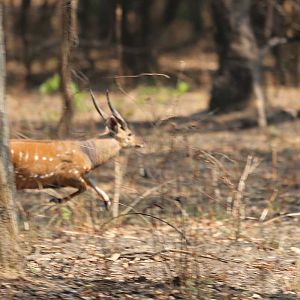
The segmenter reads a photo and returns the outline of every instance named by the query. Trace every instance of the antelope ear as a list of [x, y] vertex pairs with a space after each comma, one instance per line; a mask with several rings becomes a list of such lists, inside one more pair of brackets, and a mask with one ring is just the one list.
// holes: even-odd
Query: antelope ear
[[115, 117], [112, 116], [108, 118], [106, 122], [106, 124], [108, 128], [111, 132], [116, 133], [114, 134], [118, 133], [118, 122]]

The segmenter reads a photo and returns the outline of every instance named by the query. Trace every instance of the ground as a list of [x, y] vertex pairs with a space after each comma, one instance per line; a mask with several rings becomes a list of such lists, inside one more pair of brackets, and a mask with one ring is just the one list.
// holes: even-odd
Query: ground
[[[270, 88], [273, 102], [268, 108], [270, 125], [265, 129], [257, 128], [255, 110], [221, 116], [198, 113], [206, 107], [209, 91], [201, 90], [181, 93], [177, 90], [169, 89], [139, 87], [126, 96], [113, 92], [112, 97], [120, 111], [130, 120], [137, 135], [143, 137], [146, 147], [139, 153], [132, 151], [127, 152], [128, 161], [121, 191], [121, 213], [129, 213], [125, 216], [113, 220], [90, 190], [63, 207], [48, 203], [49, 196], [39, 191], [18, 192], [18, 205], [21, 216], [21, 243], [25, 256], [25, 272], [20, 278], [0, 280], [0, 298], [5, 299], [284, 299], [300, 299], [299, 189], [300, 123], [292, 112], [299, 109], [297, 95], [292, 89], [280, 90], [279, 99], [286, 99], [284, 107]], [[59, 116], [59, 95], [46, 96], [35, 92], [23, 96], [21, 101], [16, 92], [8, 90], [8, 109], [12, 137], [46, 138], [54, 132], [54, 125]], [[86, 97], [79, 108], [74, 125], [73, 138], [85, 138], [94, 136], [103, 128], [89, 101]], [[114, 192], [114, 168], [111, 162], [93, 173], [100, 186], [112, 196]], [[258, 164], [248, 175], [245, 170], [252, 164]], [[99, 94], [101, 106], [105, 107], [103, 96]], [[128, 208], [134, 201], [139, 202], [128, 212]]]
[[186, 245], [170, 227], [158, 225], [155, 229], [129, 225], [116, 228], [110, 228], [103, 234], [88, 233], [63, 230], [53, 233], [51, 237], [40, 239], [31, 244], [32, 252], [26, 256], [26, 274], [24, 279], [12, 280], [2, 280], [0, 287], [1, 299], [173, 299], [298, 299], [297, 292], [299, 285], [299, 242], [294, 237], [300, 234], [296, 220], [275, 221], [270, 224], [265, 225], [250, 221], [243, 224], [243, 237], [238, 240], [230, 238], [230, 227], [226, 222], [209, 220], [195, 221], [188, 220], [186, 224], [190, 245]]

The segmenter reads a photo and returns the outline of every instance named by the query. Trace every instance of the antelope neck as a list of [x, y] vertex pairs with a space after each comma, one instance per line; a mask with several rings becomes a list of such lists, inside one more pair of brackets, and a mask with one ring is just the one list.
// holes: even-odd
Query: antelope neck
[[118, 141], [108, 135], [109, 136], [102, 137], [98, 139], [92, 139], [80, 142], [80, 147], [84, 153], [88, 156], [90, 160], [92, 165], [92, 169], [106, 162], [118, 154], [121, 148], [121, 147]]

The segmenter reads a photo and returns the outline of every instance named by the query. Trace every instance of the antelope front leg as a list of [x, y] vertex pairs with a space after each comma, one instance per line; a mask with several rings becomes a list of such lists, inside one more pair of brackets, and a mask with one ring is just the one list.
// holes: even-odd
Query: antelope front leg
[[95, 181], [92, 178], [88, 177], [84, 177], [86, 184], [95, 190], [98, 195], [102, 198], [105, 204], [106, 210], [111, 204], [111, 202], [108, 195], [101, 189], [97, 186]]

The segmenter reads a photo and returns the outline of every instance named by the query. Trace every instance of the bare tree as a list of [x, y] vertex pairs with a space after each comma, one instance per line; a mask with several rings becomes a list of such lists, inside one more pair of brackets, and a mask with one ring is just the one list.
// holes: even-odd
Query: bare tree
[[24, 80], [26, 85], [29, 85], [31, 78], [31, 59], [29, 49], [29, 34], [28, 30], [29, 28], [28, 24], [29, 18], [29, 12], [31, 4], [31, 0], [22, 0], [21, 6], [20, 9], [19, 30], [22, 44], [22, 57], [25, 68], [25, 76]]
[[0, 237], [0, 274], [10, 276], [21, 270], [21, 265], [20, 252], [18, 247], [17, 232], [16, 212], [14, 203], [12, 190], [14, 185], [13, 181], [12, 168], [9, 158], [8, 133], [8, 129], [5, 110], [5, 58], [3, 26], [3, 4], [0, 4]]
[[61, 48], [60, 76], [61, 80], [61, 91], [63, 98], [63, 104], [64, 106], [62, 115], [58, 125], [58, 135], [62, 137], [66, 136], [70, 134], [72, 122], [74, 115], [74, 108], [73, 97], [71, 89], [72, 80], [71, 76], [71, 72], [70, 61], [72, 45], [77, 42], [77, 27], [76, 22], [77, 0], [61, 0], [61, 9], [62, 31], [63, 29]]
[[122, 46], [121, 61], [122, 67], [122, 71], [125, 75], [129, 75], [152, 71], [156, 68], [156, 60], [150, 40], [150, 32], [151, 28], [150, 23], [150, 12], [152, 1], [146, 0], [141, 1], [139, 0], [127, 0], [125, 1], [120, 1], [121, 13], [121, 31], [120, 42]]
[[233, 0], [212, 0], [212, 10], [215, 26], [216, 24], [216, 43], [218, 51], [219, 61], [219, 68], [213, 81], [210, 103], [210, 109], [221, 112], [236, 109], [242, 109], [249, 105], [253, 99], [254, 81], [253, 71], [258, 55], [258, 51], [255, 38], [251, 28], [250, 17], [250, 10], [251, 0], [243, 0], [239, 1]]

